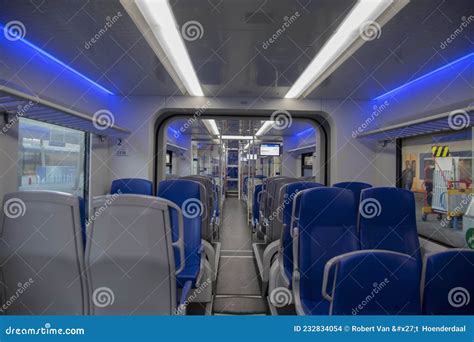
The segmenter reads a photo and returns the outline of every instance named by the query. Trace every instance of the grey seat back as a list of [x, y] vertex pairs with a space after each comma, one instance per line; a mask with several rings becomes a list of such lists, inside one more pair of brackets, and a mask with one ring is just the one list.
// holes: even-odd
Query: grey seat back
[[83, 244], [78, 197], [66, 193], [46, 191], [26, 191], [5, 194], [1, 219], [0, 260], [3, 310], [6, 314], [17, 315], [83, 315], [88, 313], [88, 294], [84, 263]]
[[272, 210], [272, 206], [274, 194], [274, 185], [277, 180], [288, 178], [285, 176], [273, 176], [275, 177], [270, 177], [266, 179], [266, 188], [262, 199], [264, 207], [263, 208], [263, 214], [265, 221], [269, 219], [268, 218], [271, 214]]
[[272, 197], [273, 197], [271, 209], [272, 220], [269, 221], [269, 225], [266, 234], [266, 242], [272, 242], [280, 238], [283, 225], [283, 214], [284, 204], [285, 186], [299, 180], [296, 178], [285, 177], [274, 181], [273, 184], [273, 192]]
[[92, 214], [89, 222], [86, 261], [90, 293], [91, 315], [169, 315], [176, 312], [176, 292], [175, 263], [169, 211], [170, 202], [162, 198], [138, 195], [113, 195], [95, 197], [92, 206]]

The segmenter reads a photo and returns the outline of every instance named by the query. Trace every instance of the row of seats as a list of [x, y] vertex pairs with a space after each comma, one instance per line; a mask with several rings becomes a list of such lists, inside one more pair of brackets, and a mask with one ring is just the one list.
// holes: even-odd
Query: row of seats
[[[219, 243], [214, 240], [218, 237], [219, 225], [219, 211], [218, 190], [212, 177], [198, 175], [192, 175], [183, 177], [175, 177], [159, 182], [156, 196], [169, 200], [180, 208], [181, 212], [175, 210], [171, 210], [170, 216], [174, 237], [178, 234], [178, 221], [182, 218], [184, 227], [184, 256], [186, 265], [177, 276], [177, 284], [179, 289], [184, 289], [188, 287], [194, 288], [199, 287], [204, 274], [208, 275], [210, 281], [215, 282], [217, 274], [217, 270]], [[133, 193], [135, 189], [138, 195], [142, 189], [151, 190], [147, 180], [129, 179], [123, 179], [112, 182], [112, 193], [117, 193], [123, 189], [129, 193]], [[175, 249], [176, 268], [180, 267], [182, 258]], [[203, 301], [210, 302], [210, 296], [205, 296]]]
[[[298, 191], [316, 186], [323, 186], [310, 180], [313, 179], [296, 178], [280, 176], [266, 178], [260, 186], [257, 185], [254, 194], [254, 199], [253, 228], [256, 234], [264, 242], [257, 242], [253, 244], [254, 253], [256, 260], [262, 287], [262, 295], [266, 296], [269, 280], [271, 264], [280, 247], [281, 235], [285, 234], [284, 227], [290, 226], [291, 210], [294, 197]], [[258, 208], [258, 212], [254, 209]]]
[[[150, 182], [143, 180], [114, 180], [110, 195], [94, 197], [87, 226], [87, 236], [84, 240], [84, 219], [81, 214], [79, 199], [74, 195], [49, 191], [28, 191], [11, 193], [4, 197], [4, 206], [13, 202], [22, 206], [21, 215], [1, 215], [0, 264], [3, 288], [2, 300], [6, 314], [82, 315], [86, 314], [101, 315], [129, 315], [184, 314], [192, 288], [199, 288], [191, 299], [198, 302], [211, 302], [216, 270], [212, 268], [216, 258], [214, 248], [204, 237], [208, 204], [207, 189], [200, 183], [190, 179], [176, 179], [160, 182], [157, 191], [158, 197], [152, 196], [152, 187]], [[197, 213], [184, 205], [189, 198], [203, 204]]]
[[[447, 260], [445, 254], [435, 255], [424, 264], [427, 281], [423, 282], [423, 312], [420, 305], [420, 281], [422, 266], [421, 252], [416, 227], [414, 195], [409, 191], [393, 188], [372, 188], [369, 184], [353, 182], [335, 184], [329, 188], [317, 183], [278, 177], [265, 181], [263, 187], [267, 193], [260, 196], [260, 212], [259, 219], [265, 238], [263, 243], [253, 245], [262, 284], [262, 295], [268, 295], [271, 303], [273, 292], [283, 287], [293, 291], [297, 312], [303, 314], [381, 314], [424, 313], [441, 314], [453, 310], [457, 315], [473, 311], [473, 306], [465, 305], [460, 309], [450, 304], [447, 308], [448, 296], [433, 295], [443, 285], [446, 289], [451, 284], [436, 281], [437, 272], [445, 272], [446, 268], [435, 264], [430, 260]], [[449, 269], [451, 278], [457, 279], [463, 289], [474, 290], [467, 280], [456, 275], [455, 269], [462, 267], [472, 270], [474, 264], [469, 262], [458, 262]], [[452, 251], [459, 259], [471, 260], [473, 251]], [[268, 233], [282, 226], [279, 240], [272, 241], [275, 232]], [[365, 298], [373, 295], [372, 289], [378, 294], [370, 306]], [[394, 296], [400, 287], [412, 289], [402, 295]], [[442, 304], [445, 309], [433, 308]]]
[[[217, 240], [220, 228], [220, 205], [219, 196], [220, 190], [214, 179], [211, 177], [199, 175], [192, 175], [183, 177], [175, 176], [168, 178], [168, 180], [183, 179], [187, 179], [195, 181], [203, 185], [202, 203], [206, 210], [206, 215], [204, 217], [206, 225], [210, 229], [204, 233], [207, 240]], [[132, 194], [153, 196], [153, 185], [151, 181], [145, 179], [133, 178], [125, 178], [121, 179], [113, 180], [111, 187], [111, 194], [121, 193], [124, 194]]]

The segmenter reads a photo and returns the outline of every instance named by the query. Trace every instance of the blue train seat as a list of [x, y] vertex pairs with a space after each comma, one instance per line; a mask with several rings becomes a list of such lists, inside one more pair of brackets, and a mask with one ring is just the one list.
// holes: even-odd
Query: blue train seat
[[[363, 250], [348, 253], [334, 257], [326, 263], [322, 288], [323, 297], [330, 302], [330, 315], [421, 315], [419, 270], [416, 259], [405, 254], [390, 251], [376, 250]], [[334, 273], [334, 278], [329, 277], [330, 272]]]
[[255, 186], [255, 189], [253, 194], [252, 215], [252, 226], [254, 231], [255, 231], [259, 221], [260, 203], [259, 197], [263, 187], [263, 184], [259, 184]]
[[356, 203], [356, 210], [359, 210], [360, 197], [362, 190], [373, 187], [372, 186], [372, 185], [367, 183], [361, 182], [339, 182], [341, 183], [336, 183], [332, 186], [337, 187], [351, 190], [354, 194]]
[[474, 250], [462, 249], [451, 249], [446, 251], [426, 255], [422, 277], [423, 314], [438, 315], [474, 315]]
[[280, 270], [283, 277], [288, 283], [288, 287], [291, 287], [293, 268], [293, 239], [291, 235], [291, 230], [294, 226], [296, 218], [299, 212], [299, 208], [301, 201], [297, 200], [300, 196], [297, 195], [302, 191], [308, 189], [319, 187], [324, 187], [324, 185], [316, 182], [296, 182], [286, 185], [285, 202], [286, 204], [283, 210], [283, 228], [281, 233], [279, 257], [280, 263]]
[[[177, 283], [182, 288], [187, 281], [192, 281], [193, 287], [196, 285], [200, 271], [203, 254], [201, 239], [202, 220], [201, 217], [204, 213], [204, 209], [201, 203], [201, 187], [199, 183], [191, 180], [184, 179], [166, 180], [159, 183], [157, 196], [166, 199], [174, 203], [181, 208], [184, 224], [184, 239], [186, 266], [183, 270], [177, 277]], [[177, 210], [170, 208], [170, 216], [174, 240], [178, 239], [178, 225], [179, 219]], [[179, 268], [181, 261], [175, 249], [176, 268]]]
[[388, 187], [379, 187], [377, 188], [369, 188], [362, 191], [359, 209], [359, 230], [361, 245], [361, 249], [376, 249], [389, 250], [407, 254], [415, 258], [419, 266], [420, 274], [422, 264], [420, 247], [416, 224], [415, 205], [415, 200], [412, 192], [404, 189]]
[[118, 179], [113, 181], [111, 187], [111, 194], [115, 194], [120, 192], [122, 194], [129, 194], [144, 195], [153, 196], [153, 185], [151, 181], [145, 179], [133, 178], [124, 178], [122, 179]]
[[302, 191], [300, 197], [300, 209], [297, 224], [293, 231], [293, 243], [294, 249], [293, 260], [294, 264], [293, 281], [293, 290], [297, 313], [304, 315], [329, 315], [329, 302], [322, 297], [321, 292], [325, 263], [335, 256], [360, 249], [356, 226], [355, 203], [353, 194], [350, 190], [332, 187], [330, 188], [322, 187]]

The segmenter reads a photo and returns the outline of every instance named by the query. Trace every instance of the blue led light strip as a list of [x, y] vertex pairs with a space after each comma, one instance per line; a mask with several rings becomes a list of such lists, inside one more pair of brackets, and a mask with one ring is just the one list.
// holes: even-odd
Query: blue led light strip
[[[18, 39], [13, 42], [21, 42], [28, 46], [32, 48], [44, 56], [47, 57], [60, 65], [73, 73], [78, 76], [92, 84], [105, 92], [111, 95], [116, 95], [104, 87], [97, 83], [92, 80], [66, 64], [50, 54], [29, 41], [27, 39], [18, 37]], [[0, 24], [0, 31], [4, 32], [5, 28], [4, 26]]]
[[426, 74], [419, 77], [409, 82], [402, 85], [383, 94], [373, 99], [373, 100], [377, 100], [387, 95], [397, 91], [408, 86], [425, 78], [430, 76], [451, 66], [458, 63], [471, 57], [474, 57], [474, 52], [449, 63]]
[[296, 134], [298, 136], [308, 133], [312, 132], [314, 129], [315, 128], [312, 127], [308, 128]]

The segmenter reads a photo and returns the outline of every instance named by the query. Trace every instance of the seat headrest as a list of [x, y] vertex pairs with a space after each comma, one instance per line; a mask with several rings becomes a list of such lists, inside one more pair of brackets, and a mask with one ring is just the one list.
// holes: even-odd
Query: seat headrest
[[165, 180], [160, 182], [158, 189], [157, 196], [165, 198], [171, 201], [180, 206], [187, 200], [191, 198], [200, 200], [200, 189], [201, 185], [196, 181], [191, 180], [187, 179], [175, 179], [171, 180]]
[[359, 209], [360, 213], [360, 221], [364, 224], [390, 226], [400, 226], [406, 224], [416, 224], [414, 193], [404, 189], [389, 187], [365, 188], [361, 193], [361, 200]]
[[355, 214], [355, 205], [353, 193], [349, 190], [338, 188], [334, 188], [319, 187], [301, 191], [301, 196], [299, 202], [300, 207], [299, 214], [299, 223], [300, 227], [304, 227], [308, 225], [340, 226], [342, 225], [353, 226], [356, 221]]
[[[349, 253], [333, 258], [326, 264], [323, 288], [327, 285], [332, 288], [330, 292], [334, 298], [331, 307], [331, 313], [338, 315], [376, 315], [421, 314], [419, 284], [419, 271], [416, 259], [405, 254], [390, 251], [376, 250], [364, 250]], [[329, 272], [333, 265], [337, 265], [334, 283], [330, 281]]]
[[145, 179], [133, 178], [123, 178], [121, 179], [117, 179], [112, 182], [111, 190], [111, 194], [118, 194], [116, 193], [129, 194], [144, 195], [153, 196], [153, 185], [151, 181]]

